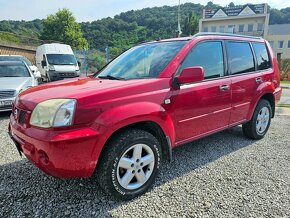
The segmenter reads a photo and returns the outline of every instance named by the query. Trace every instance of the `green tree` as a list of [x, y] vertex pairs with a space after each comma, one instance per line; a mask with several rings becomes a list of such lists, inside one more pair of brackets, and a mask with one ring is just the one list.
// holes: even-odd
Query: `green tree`
[[228, 6], [229, 7], [235, 7], [235, 4], [232, 2], [230, 2]]
[[199, 24], [199, 18], [193, 11], [185, 20], [184, 24], [183, 33], [184, 35], [189, 36], [194, 34], [198, 32]]
[[84, 38], [79, 24], [77, 23], [75, 18], [71, 12], [67, 9], [61, 9], [55, 14], [48, 15], [46, 19], [43, 20], [43, 29], [41, 33], [41, 39], [46, 40], [53, 40], [62, 42], [71, 45], [73, 48], [78, 49], [88, 48], [88, 43], [86, 39]]

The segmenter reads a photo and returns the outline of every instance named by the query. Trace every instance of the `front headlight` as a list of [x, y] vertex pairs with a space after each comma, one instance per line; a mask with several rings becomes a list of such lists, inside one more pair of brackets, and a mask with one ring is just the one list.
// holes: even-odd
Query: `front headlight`
[[40, 103], [36, 106], [32, 113], [30, 120], [30, 124], [34, 126], [45, 128], [56, 127], [68, 126], [72, 125], [75, 109], [76, 104], [76, 100], [74, 99], [52, 99]]

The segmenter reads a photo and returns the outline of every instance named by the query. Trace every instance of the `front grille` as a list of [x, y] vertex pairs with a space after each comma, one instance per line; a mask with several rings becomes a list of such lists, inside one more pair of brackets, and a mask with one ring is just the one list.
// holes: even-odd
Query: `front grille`
[[14, 117], [15, 121], [21, 125], [24, 125], [26, 120], [27, 112], [18, 108], [15, 107], [12, 112], [12, 113]]
[[15, 90], [0, 90], [0, 99], [4, 99], [11, 98], [15, 96]]
[[18, 120], [19, 124], [23, 125], [25, 123], [26, 113], [25, 111], [21, 110], [20, 111], [19, 119]]
[[75, 77], [77, 75], [74, 73], [59, 73], [60, 77], [67, 78], [71, 77]]
[[2, 106], [4, 107], [0, 107], [0, 111], [2, 111], [11, 110], [12, 108], [12, 106]]

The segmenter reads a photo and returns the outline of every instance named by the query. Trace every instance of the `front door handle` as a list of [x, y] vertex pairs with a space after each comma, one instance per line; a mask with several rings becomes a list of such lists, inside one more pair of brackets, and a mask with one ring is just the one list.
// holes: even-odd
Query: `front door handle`
[[261, 83], [262, 82], [262, 78], [261, 77], [257, 77], [256, 79], [256, 83]]
[[220, 88], [221, 91], [227, 91], [229, 89], [229, 85], [221, 85]]

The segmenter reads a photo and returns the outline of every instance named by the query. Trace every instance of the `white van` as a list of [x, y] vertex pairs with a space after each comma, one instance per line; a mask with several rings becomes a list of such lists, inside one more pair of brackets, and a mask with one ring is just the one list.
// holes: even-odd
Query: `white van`
[[44, 81], [48, 81], [46, 82], [61, 80], [67, 78], [79, 77], [80, 75], [79, 65], [76, 59], [71, 47], [69, 45], [56, 43], [49, 44], [44, 44], [38, 47], [36, 51], [36, 64], [39, 70]]

